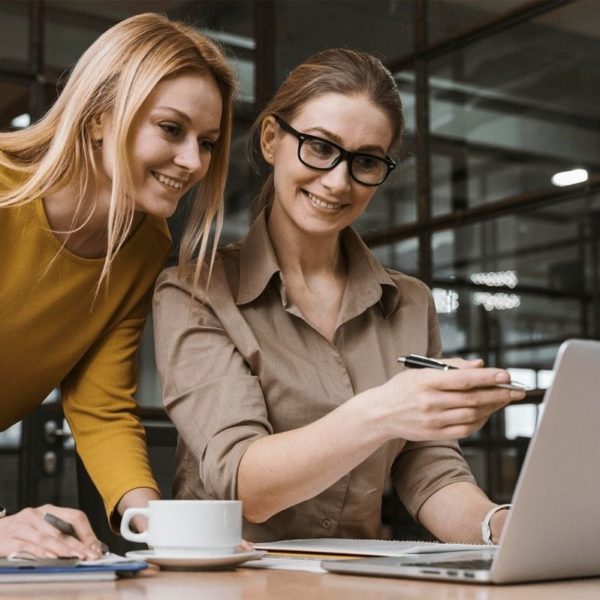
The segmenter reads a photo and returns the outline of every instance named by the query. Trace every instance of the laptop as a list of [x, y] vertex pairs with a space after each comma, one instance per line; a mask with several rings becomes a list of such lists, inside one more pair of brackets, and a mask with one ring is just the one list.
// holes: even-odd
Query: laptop
[[544, 397], [544, 409], [536, 431], [530, 443], [513, 498], [513, 503], [497, 548], [482, 546], [482, 550], [391, 558], [383, 557], [354, 560], [321, 561], [324, 569], [338, 573], [447, 580], [466, 582], [499, 584], [595, 576], [600, 576], [600, 454], [598, 447], [600, 436], [600, 341], [570, 340], [561, 345], [554, 366], [554, 380]]

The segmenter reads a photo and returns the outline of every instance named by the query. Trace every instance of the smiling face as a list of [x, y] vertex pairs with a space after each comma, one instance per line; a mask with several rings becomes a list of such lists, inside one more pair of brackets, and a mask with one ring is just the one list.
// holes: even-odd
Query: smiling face
[[[128, 154], [134, 189], [136, 210], [165, 218], [172, 215], [180, 198], [206, 175], [211, 161], [212, 150], [219, 136], [222, 110], [222, 100], [220, 91], [212, 76], [198, 73], [186, 73], [158, 83], [142, 105], [132, 124]], [[114, 131], [110, 118], [105, 118], [102, 125], [102, 162], [105, 178], [102, 184], [101, 194], [110, 197], [115, 160], [113, 149]]]
[[[273, 117], [268, 117], [263, 125], [261, 142], [265, 160], [273, 166], [275, 195], [269, 222], [290, 225], [310, 235], [324, 236], [337, 234], [353, 222], [363, 213], [376, 189], [359, 183], [350, 176], [347, 161], [342, 161], [330, 171], [319, 171], [303, 165], [298, 158], [298, 138], [283, 130]], [[392, 140], [392, 126], [386, 114], [365, 95], [348, 95], [330, 93], [318, 97], [306, 103], [289, 124], [300, 132], [320, 137], [333, 142], [352, 152], [361, 152], [382, 157], [386, 155]]]

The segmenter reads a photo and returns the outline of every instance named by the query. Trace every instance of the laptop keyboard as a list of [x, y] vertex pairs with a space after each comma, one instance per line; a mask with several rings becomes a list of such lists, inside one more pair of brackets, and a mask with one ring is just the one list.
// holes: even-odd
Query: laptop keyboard
[[492, 559], [474, 559], [472, 560], [449, 561], [439, 562], [405, 563], [402, 566], [448, 569], [475, 570], [490, 570], [492, 563]]

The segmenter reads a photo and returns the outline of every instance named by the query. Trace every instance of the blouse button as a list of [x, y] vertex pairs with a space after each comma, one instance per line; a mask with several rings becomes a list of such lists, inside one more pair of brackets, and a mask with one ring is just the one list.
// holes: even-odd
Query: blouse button
[[324, 529], [328, 529], [331, 527], [332, 523], [330, 519], [326, 518], [325, 518], [321, 520], [321, 525]]

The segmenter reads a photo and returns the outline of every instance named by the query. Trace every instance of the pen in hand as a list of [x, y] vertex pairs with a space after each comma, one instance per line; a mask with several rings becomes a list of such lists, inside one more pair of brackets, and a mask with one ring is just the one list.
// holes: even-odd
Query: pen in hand
[[[58, 530], [65, 534], [73, 537], [79, 541], [81, 541], [75, 530], [72, 525], [72, 524], [50, 513], [43, 513], [43, 519]], [[100, 550], [101, 554], [106, 554], [110, 551], [108, 547], [104, 542], [100, 542]]]
[[[398, 357], [397, 361], [406, 367], [411, 368], [430, 368], [447, 371], [448, 370], [453, 370], [459, 368], [438, 360], [413, 354], [410, 355]], [[523, 391], [528, 391], [533, 389], [525, 385], [516, 381], [511, 381], [510, 383], [502, 384], [495, 384], [495, 387]]]

